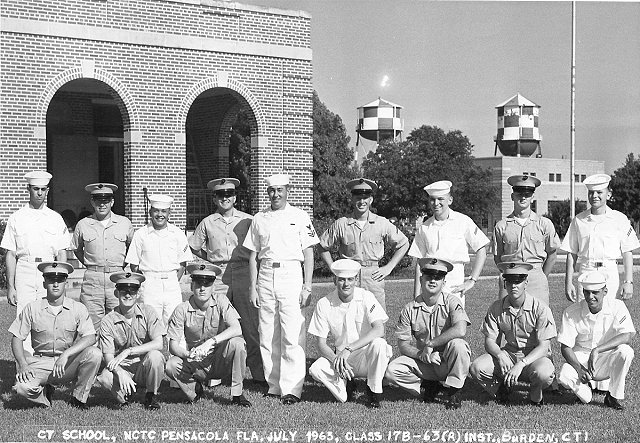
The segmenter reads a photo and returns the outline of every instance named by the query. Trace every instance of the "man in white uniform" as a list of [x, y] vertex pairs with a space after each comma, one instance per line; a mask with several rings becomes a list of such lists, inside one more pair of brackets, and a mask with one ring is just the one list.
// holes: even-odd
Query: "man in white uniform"
[[572, 221], [561, 245], [561, 249], [567, 252], [565, 288], [566, 296], [569, 301], [575, 302], [579, 297], [573, 284], [574, 270], [579, 275], [595, 270], [599, 270], [607, 275], [608, 298], [616, 298], [619, 287], [619, 274], [616, 260], [622, 258], [624, 270], [624, 276], [621, 294], [621, 298], [628, 299], [633, 296], [633, 262], [632, 251], [640, 247], [640, 243], [627, 217], [620, 212], [609, 208], [606, 203], [611, 197], [611, 191], [609, 185], [611, 178], [608, 174], [596, 174], [588, 177], [583, 182], [587, 188], [590, 208], [577, 215]]
[[140, 272], [146, 277], [140, 289], [144, 304], [153, 307], [166, 328], [168, 321], [176, 306], [182, 302], [182, 295], [179, 282], [185, 270], [186, 262], [192, 260], [192, 255], [185, 235], [181, 229], [168, 222], [171, 212], [172, 197], [158, 194], [149, 196], [151, 206], [149, 212], [152, 223], [139, 229], [135, 233], [125, 261], [130, 264], [132, 272]]
[[592, 391], [588, 385], [590, 381], [610, 379], [608, 391], [604, 399], [604, 405], [617, 410], [624, 410], [619, 401], [624, 399], [625, 382], [634, 354], [633, 349], [629, 346], [636, 332], [629, 312], [622, 301], [607, 296], [606, 275], [598, 271], [591, 271], [580, 275], [579, 280], [583, 288], [584, 300], [571, 305], [564, 311], [561, 328], [558, 337], [562, 353], [566, 361], [560, 370], [559, 381], [562, 385], [572, 390], [582, 402], [589, 403], [592, 398]]
[[[380, 408], [379, 396], [382, 392], [382, 383], [387, 365], [393, 351], [384, 338], [384, 323], [389, 319], [380, 303], [371, 292], [356, 286], [356, 277], [361, 270], [361, 265], [356, 261], [349, 259], [339, 259], [331, 264], [336, 290], [319, 300], [315, 308], [308, 332], [318, 338], [318, 349], [321, 356], [314, 362], [308, 371], [313, 378], [326, 386], [338, 401], [343, 402], [353, 400], [355, 377], [366, 377], [368, 403], [371, 408]], [[335, 341], [335, 349], [329, 346], [326, 339], [330, 333]]]
[[[24, 176], [28, 184], [27, 189], [29, 193], [29, 203], [14, 213], [9, 217], [0, 247], [4, 248], [7, 252], [5, 257], [7, 285], [7, 298], [10, 305], [17, 307], [16, 316], [17, 318], [26, 305], [34, 300], [44, 298], [46, 294], [43, 284], [43, 276], [37, 269], [37, 264], [54, 260], [66, 261], [66, 249], [69, 245], [70, 236], [61, 215], [47, 207], [46, 202], [52, 175], [45, 171], [32, 171]], [[30, 339], [28, 336], [24, 343], [25, 351], [33, 352]]]
[[[287, 174], [277, 174], [266, 178], [267, 192], [271, 203], [269, 208], [262, 210], [254, 216], [249, 232], [243, 245], [252, 252], [249, 261], [251, 289], [250, 294], [252, 304], [259, 308], [259, 323], [260, 345], [265, 378], [269, 386], [267, 396], [280, 397], [284, 405], [299, 403], [306, 370], [304, 349], [299, 343], [304, 321], [300, 308], [309, 305], [314, 264], [313, 246], [320, 241], [307, 213], [286, 203], [291, 184]], [[260, 261], [258, 270], [256, 257]]]
[[[443, 291], [458, 295], [464, 308], [466, 292], [470, 290], [478, 280], [487, 256], [486, 247], [490, 240], [486, 236], [469, 217], [450, 209], [453, 199], [451, 192], [452, 183], [448, 181], [438, 181], [426, 186], [424, 190], [429, 194], [429, 205], [433, 215], [420, 225], [413, 242], [407, 254], [416, 258], [435, 257], [453, 264], [453, 270], [448, 273]], [[476, 254], [469, 278], [465, 280], [464, 273], [465, 264], [470, 262], [468, 248], [474, 250]], [[420, 294], [420, 270], [416, 263], [414, 295]]]

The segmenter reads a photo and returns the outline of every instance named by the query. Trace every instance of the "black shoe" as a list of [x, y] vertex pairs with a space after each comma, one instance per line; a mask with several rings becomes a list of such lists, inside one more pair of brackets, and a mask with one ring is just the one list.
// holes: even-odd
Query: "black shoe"
[[423, 394], [423, 401], [426, 403], [431, 403], [435, 402], [436, 396], [440, 391], [442, 386], [439, 382], [430, 380], [422, 380], [420, 387], [424, 389]]
[[530, 399], [530, 404], [533, 406], [537, 407], [541, 407], [545, 405], [546, 404], [543, 397], [542, 399], [541, 397], [540, 401], [537, 401], [537, 402]]
[[155, 394], [151, 392], [147, 392], [145, 396], [144, 407], [149, 410], [156, 410], [160, 409], [160, 405], [155, 398]]
[[87, 404], [81, 401], [74, 397], [72, 397], [71, 405], [75, 408], [82, 410], [89, 410], [89, 408]]
[[238, 396], [233, 396], [232, 400], [232, 404], [233, 404], [244, 407], [251, 407], [252, 403], [248, 400], [242, 394]]
[[610, 393], [607, 393], [604, 399], [604, 405], [611, 408], [618, 410], [624, 410], [624, 406], [615, 398], [610, 395]]
[[445, 408], [451, 410], [459, 409], [462, 405], [460, 397], [460, 389], [458, 388], [448, 387], [445, 394], [444, 401]]
[[595, 394], [605, 395], [609, 395], [608, 391], [606, 391], [598, 389], [592, 388], [592, 393]]
[[203, 394], [204, 390], [202, 383], [200, 381], [196, 381], [195, 384], [195, 392], [196, 396], [191, 400], [189, 402], [190, 404], [194, 404], [198, 402], [201, 398]]
[[281, 399], [283, 405], [292, 405], [296, 403], [300, 402], [300, 398], [292, 394], [288, 394], [284, 396]]
[[368, 405], [369, 407], [374, 409], [378, 409], [382, 406], [380, 404], [379, 395], [377, 394], [372, 392], [370, 388], [367, 385], [366, 392], [368, 400]]
[[347, 397], [346, 401], [349, 402], [353, 402], [354, 400], [356, 388], [356, 381], [354, 380], [348, 380], [346, 383], [346, 389]]
[[253, 379], [253, 384], [254, 384], [261, 387], [268, 387], [268, 382], [265, 380], [257, 380]]
[[498, 390], [496, 393], [495, 398], [497, 403], [503, 405], [508, 405], [509, 403], [509, 389], [503, 384], [505, 383], [500, 383]]
[[278, 394], [276, 394], [267, 392], [263, 394], [263, 397], [268, 398], [278, 398], [278, 400], [281, 396]]
[[44, 388], [44, 394], [47, 399], [51, 405], [53, 395], [55, 391], [55, 387], [53, 385], [47, 384], [46, 384]]

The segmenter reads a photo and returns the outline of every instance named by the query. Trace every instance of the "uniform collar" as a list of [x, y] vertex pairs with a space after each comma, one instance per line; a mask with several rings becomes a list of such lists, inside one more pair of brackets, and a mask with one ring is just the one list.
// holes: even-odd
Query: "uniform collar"
[[[534, 300], [532, 296], [530, 296], [525, 290], [525, 299], [523, 304], [519, 310], [522, 311], [532, 311], [533, 309], [533, 302]], [[503, 298], [502, 307], [503, 311], [508, 311], [511, 307], [511, 306], [508, 300], [508, 295]]]
[[[587, 209], [579, 214], [578, 214], [577, 218], [583, 219], [587, 219], [591, 220], [592, 216], [590, 208], [587, 208]], [[612, 210], [607, 204], [606, 206], [604, 216], [606, 218], [610, 218], [610, 219], [614, 218], [614, 210]]]
[[431, 222], [429, 223], [433, 223], [437, 222], [440, 223], [444, 223], [448, 221], [449, 220], [453, 220], [458, 218], [460, 214], [460, 213], [457, 212], [450, 208], [449, 209], [449, 215], [447, 219], [443, 220], [436, 220], [434, 215], [433, 217], [433, 215], [427, 219], [424, 223]]
[[[72, 308], [73, 300], [72, 300], [65, 295], [64, 298], [62, 305], [63, 308], [69, 310]], [[47, 297], [40, 299], [40, 303], [39, 307], [42, 311], [43, 310], [50, 306], [46, 298]]]
[[[419, 296], [414, 299], [412, 308], [416, 309], [420, 309], [423, 311], [428, 312], [428, 306], [421, 296]], [[432, 309], [445, 305], [445, 299], [444, 294], [442, 291], [439, 295], [437, 300]]]
[[[540, 219], [540, 217], [536, 212], [532, 211], [530, 211], [530, 216], [527, 218], [531, 221], [536, 221]], [[511, 212], [507, 217], [507, 222], [515, 222], [515, 217], [516, 219], [514, 212]]]
[[[189, 299], [188, 301], [187, 310], [188, 312], [192, 312], [201, 311], [196, 305], [192, 295]], [[203, 312], [206, 312], [213, 308], [217, 306], [217, 304], [216, 299], [214, 294], [212, 294], [210, 303], [206, 310]]]
[[[216, 212], [212, 214], [211, 215], [211, 216], [213, 220], [217, 220], [224, 219], [224, 218], [221, 213]], [[232, 208], [231, 217], [237, 218], [238, 217], [239, 217], [238, 211], [236, 208]]]
[[[100, 221], [96, 219], [95, 214], [96, 213], [92, 214], [88, 218], [87, 216], [87, 220], [92, 224], [102, 223]], [[118, 223], [120, 220], [118, 215], [112, 212], [111, 211], [110, 222], [113, 223]]]
[[582, 318], [595, 318], [600, 315], [606, 315], [610, 314], [611, 310], [611, 305], [609, 300], [605, 297], [601, 311], [596, 314], [591, 313], [585, 300], [581, 300], [582, 307], [581, 308], [581, 314]]
[[360, 301], [364, 300], [362, 288], [356, 287], [354, 289], [354, 293], [351, 301], [347, 302], [343, 302], [339, 297], [337, 287], [328, 296], [329, 300], [333, 306], [347, 305], [355, 301]]
[[[116, 314], [117, 318], [117, 319], [114, 323], [122, 322], [126, 321], [126, 317], [120, 312], [120, 307], [118, 306], [112, 311]], [[136, 303], [136, 304], [133, 309], [134, 309], [134, 316], [140, 318], [144, 317], [144, 315], [141, 308], [139, 303]]]
[[[174, 225], [168, 222], [167, 223], [167, 232], [175, 232], [177, 229], [179, 232], [179, 229]], [[156, 230], [155, 228], [154, 228], [152, 223], [148, 223], [150, 224], [146, 225], [147, 233], [150, 234], [157, 231]]]
[[[367, 222], [370, 224], [375, 224], [377, 220], [379, 217], [378, 215], [370, 211], [369, 212]], [[350, 216], [351, 217], [348, 217], [347, 223], [350, 225], [357, 223], [356, 219]]]

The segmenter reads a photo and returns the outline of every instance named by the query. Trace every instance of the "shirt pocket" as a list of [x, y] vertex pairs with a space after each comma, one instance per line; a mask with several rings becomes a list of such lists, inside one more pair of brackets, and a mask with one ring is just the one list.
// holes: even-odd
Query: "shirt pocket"
[[351, 257], [355, 256], [357, 252], [356, 235], [352, 232], [346, 232], [342, 240], [342, 248], [345, 255]]
[[119, 242], [124, 243], [127, 241], [127, 234], [122, 232], [116, 232], [114, 235], [114, 239]]
[[72, 325], [70, 326], [64, 326], [61, 330], [62, 335], [61, 340], [66, 346], [66, 348], [65, 349], [71, 346], [75, 340], [77, 333], [77, 327], [76, 325]]

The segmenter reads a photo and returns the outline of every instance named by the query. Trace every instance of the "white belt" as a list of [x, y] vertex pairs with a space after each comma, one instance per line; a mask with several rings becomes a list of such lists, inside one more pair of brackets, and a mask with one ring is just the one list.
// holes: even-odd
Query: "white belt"
[[40, 257], [28, 256], [24, 256], [18, 257], [18, 260], [27, 261], [25, 262], [37, 263], [54, 261], [53, 257], [44, 258]]
[[277, 261], [266, 259], [261, 261], [260, 265], [262, 266], [274, 268], [289, 267], [296, 267], [300, 268], [301, 264], [300, 260], [291, 260]]
[[143, 275], [147, 278], [163, 279], [167, 279], [174, 278], [177, 280], [177, 275], [175, 271], [162, 272], [144, 271], [143, 270]]

